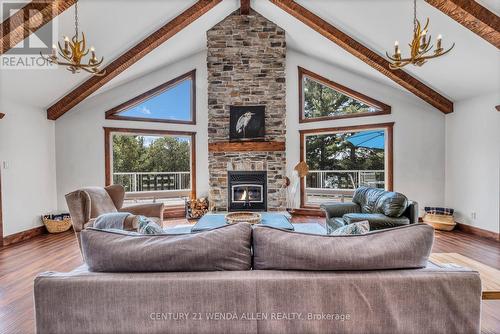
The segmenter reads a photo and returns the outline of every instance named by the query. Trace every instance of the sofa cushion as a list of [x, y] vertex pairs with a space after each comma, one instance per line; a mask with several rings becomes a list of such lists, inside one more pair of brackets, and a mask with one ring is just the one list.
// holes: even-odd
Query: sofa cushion
[[385, 192], [378, 200], [376, 204], [376, 212], [382, 213], [387, 216], [392, 217], [400, 217], [404, 213], [406, 209], [408, 204], [408, 200], [405, 195], [395, 192]]
[[157, 272], [182, 271], [248, 270], [251, 268], [251, 225], [244, 223], [230, 225], [200, 233], [177, 235], [140, 235], [132, 233], [90, 229], [83, 230], [81, 234], [82, 252], [90, 271], [103, 272]]
[[356, 190], [352, 201], [357, 204], [360, 205], [362, 213], [376, 213], [376, 206], [378, 199], [387, 192], [382, 189], [367, 187], [360, 187], [356, 189]]
[[350, 224], [361, 221], [368, 220], [370, 224], [370, 230], [374, 230], [376, 229], [394, 227], [404, 225], [408, 225], [410, 222], [407, 217], [399, 217], [397, 218], [385, 216], [385, 215], [380, 213], [364, 214], [359, 214], [353, 213], [351, 214], [347, 214], [343, 216], [344, 221], [346, 224]]
[[254, 227], [253, 234], [253, 250], [254, 254], [253, 269], [286, 270], [373, 270], [384, 269], [417, 268], [425, 267], [432, 246], [434, 231], [432, 227], [424, 224], [413, 224], [396, 228], [377, 231], [359, 235], [341, 235], [337, 236], [325, 235], [311, 235], [259, 226]]

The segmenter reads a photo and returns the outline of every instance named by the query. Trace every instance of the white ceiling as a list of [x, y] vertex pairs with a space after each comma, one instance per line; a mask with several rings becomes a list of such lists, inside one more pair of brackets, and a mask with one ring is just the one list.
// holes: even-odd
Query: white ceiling
[[[421, 68], [407, 67], [410, 73], [454, 101], [500, 89], [500, 52], [493, 46], [423, 1], [419, 0], [419, 13], [422, 18], [429, 16], [431, 20], [431, 35], [443, 34], [445, 44], [453, 40], [457, 45], [451, 54], [430, 62]], [[90, 43], [94, 44], [98, 54], [103, 56], [109, 62], [196, 2], [195, 0], [145, 0], [141, 1], [125, 0], [80, 0], [80, 25]], [[411, 34], [412, 0], [298, 0], [296, 1], [380, 54], [392, 49], [396, 38], [403, 46]], [[223, 0], [220, 4], [100, 89], [98, 93], [137, 78], [206, 48], [206, 31], [239, 7], [239, 0]], [[252, 0], [251, 4], [254, 9], [287, 30], [287, 42], [289, 47], [361, 75], [399, 88], [399, 86], [266, 0]], [[83, 74], [73, 75], [63, 69], [53, 70], [2, 70], [0, 74], [0, 95], [27, 102], [34, 106], [46, 108], [87, 79], [89, 75]], [[73, 30], [73, 9], [69, 9], [58, 17], [60, 34], [71, 34]], [[488, 8], [497, 4], [497, 0], [480, 0]]]

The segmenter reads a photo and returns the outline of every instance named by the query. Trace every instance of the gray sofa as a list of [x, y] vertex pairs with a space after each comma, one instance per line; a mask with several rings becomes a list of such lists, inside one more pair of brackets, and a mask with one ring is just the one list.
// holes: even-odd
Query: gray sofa
[[345, 203], [324, 203], [319, 206], [325, 212], [326, 220], [327, 233], [330, 233], [341, 226], [364, 220], [368, 220], [370, 225], [370, 230], [376, 230], [411, 224], [418, 223], [418, 206], [417, 202], [408, 200], [405, 195], [395, 192], [389, 192], [382, 189], [367, 187], [359, 187], [355, 192], [353, 198], [353, 202]]
[[252, 228], [247, 224], [238, 224], [200, 233], [185, 235], [144, 235], [88, 229], [81, 232], [83, 254], [87, 264], [69, 273], [46, 272], [36, 276], [34, 286], [37, 333], [298, 333], [479, 333], [481, 292], [480, 278], [477, 272], [459, 268], [441, 268], [427, 262], [433, 239], [433, 229], [427, 225], [417, 224], [360, 235], [337, 236], [311, 235], [260, 226]]

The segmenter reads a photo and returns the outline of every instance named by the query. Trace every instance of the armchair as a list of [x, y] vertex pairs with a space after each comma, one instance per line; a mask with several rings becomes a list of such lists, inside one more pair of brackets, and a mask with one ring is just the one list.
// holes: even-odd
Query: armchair
[[65, 196], [70, 213], [74, 230], [76, 234], [79, 245], [80, 245], [80, 231], [93, 225], [95, 218], [102, 214], [114, 212], [127, 212], [136, 215], [142, 215], [154, 220], [161, 224], [163, 217], [164, 203], [159, 203], [143, 204], [123, 207], [125, 191], [122, 185], [112, 185], [105, 187], [88, 187], [77, 190], [70, 193]]
[[364, 220], [368, 220], [370, 225], [370, 230], [374, 230], [387, 228], [410, 224], [418, 223], [418, 206], [417, 202], [408, 200], [403, 194], [385, 191], [381, 189], [366, 187], [359, 187], [355, 192], [352, 203], [324, 203], [319, 206], [325, 212], [327, 232], [329, 234], [334, 230], [344, 225]]

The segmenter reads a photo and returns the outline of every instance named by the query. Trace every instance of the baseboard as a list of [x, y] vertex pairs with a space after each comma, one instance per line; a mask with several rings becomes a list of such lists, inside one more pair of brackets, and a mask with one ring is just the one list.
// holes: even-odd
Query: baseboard
[[469, 225], [460, 223], [457, 223], [456, 228], [457, 230], [473, 235], [494, 240], [498, 242], [500, 242], [500, 234]]
[[37, 227], [10, 235], [3, 238], [3, 245], [4, 247], [10, 245], [23, 241], [27, 240], [39, 235], [47, 233], [46, 227], [42, 225], [42, 226]]

